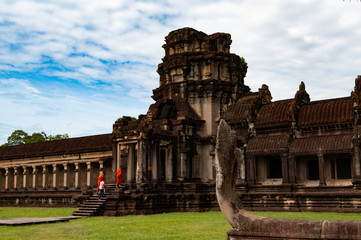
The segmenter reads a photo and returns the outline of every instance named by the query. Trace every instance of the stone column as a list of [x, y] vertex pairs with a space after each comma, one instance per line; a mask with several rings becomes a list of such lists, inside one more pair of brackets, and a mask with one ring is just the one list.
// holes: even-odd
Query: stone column
[[27, 180], [26, 176], [27, 172], [27, 167], [25, 166], [23, 166], [23, 188], [26, 189], [27, 187]]
[[43, 189], [46, 189], [46, 165], [42, 165], [42, 185]]
[[135, 172], [134, 166], [134, 162], [135, 148], [135, 144], [129, 144], [128, 162], [127, 167], [127, 181], [129, 182], [133, 182], [135, 177], [134, 170]]
[[87, 162], [86, 165], [87, 163], [87, 186], [90, 187], [91, 185], [91, 162]]
[[67, 180], [68, 182], [67, 167], [67, 163], [63, 164], [64, 169], [64, 173], [63, 186], [64, 188], [68, 188], [68, 184]]
[[55, 164], [51, 165], [53, 166], [53, 188], [55, 189], [57, 186], [57, 171], [56, 173], [57, 169], [57, 165]]
[[354, 143], [354, 178], [359, 179], [361, 179], [360, 158], [360, 144], [358, 140], [357, 139]]
[[287, 153], [283, 153], [281, 154], [282, 170], [282, 177], [283, 179], [282, 184], [288, 184], [289, 182], [289, 174], [288, 159], [288, 155]]
[[37, 169], [36, 171], [36, 166], [32, 166], [33, 171], [32, 172], [32, 179], [33, 177], [32, 182], [32, 188], [35, 189], [36, 189], [36, 175]]
[[246, 172], [245, 165], [245, 159], [244, 148], [240, 148], [240, 152], [239, 152], [241, 156], [240, 157], [238, 165], [239, 163], [239, 177], [242, 182], [245, 182], [246, 180], [246, 175], [245, 177]]
[[173, 161], [172, 156], [172, 148], [170, 147], [167, 148], [166, 161], [166, 180], [168, 181], [172, 181], [173, 177], [173, 166], [172, 159]]
[[296, 183], [296, 167], [295, 156], [291, 155], [288, 156], [289, 162], [289, 182], [293, 184]]
[[151, 179], [153, 180], [157, 180], [158, 178], [158, 163], [157, 165], [158, 157], [158, 146], [157, 142], [155, 142], [152, 148], [152, 154], [151, 152], [152, 156], [151, 172], [152, 174]]
[[102, 174], [103, 174], [103, 169], [104, 165], [103, 161], [99, 161], [99, 175]]
[[75, 171], [74, 169], [75, 175], [75, 184], [74, 184], [75, 186], [73, 187], [78, 188], [79, 188], [79, 163], [74, 163], [75, 167]]
[[187, 167], [186, 166], [186, 162], [187, 154], [185, 153], [181, 153], [180, 156], [180, 179], [178, 180], [182, 180], [181, 181], [185, 179], [186, 175], [186, 171]]
[[319, 170], [319, 186], [324, 186], [326, 185], [324, 175], [324, 157], [321, 151], [320, 153], [318, 153]]
[[249, 156], [251, 157], [247, 157], [247, 162], [249, 163], [248, 166], [248, 181], [246, 182], [253, 184], [256, 182], [256, 177], [255, 173], [256, 173], [255, 165], [256, 157], [254, 156]]
[[121, 157], [121, 153], [123, 148], [123, 145], [119, 143], [117, 145], [117, 153], [116, 164], [116, 168], [117, 170], [120, 166]]
[[144, 152], [143, 146], [144, 144], [142, 140], [139, 140], [138, 143], [138, 149], [137, 156], [138, 154], [137, 160], [136, 177], [136, 181], [137, 183], [141, 183], [143, 180], [143, 160], [144, 162], [143, 155], [143, 150]]
[[17, 189], [17, 167], [14, 167], [14, 189]]
[[9, 168], [5, 168], [5, 190], [9, 190], [9, 175], [8, 177], [9, 173]]

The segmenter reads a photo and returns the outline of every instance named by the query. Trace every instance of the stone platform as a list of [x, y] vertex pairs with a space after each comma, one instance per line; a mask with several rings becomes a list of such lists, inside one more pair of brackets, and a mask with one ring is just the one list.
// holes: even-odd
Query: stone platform
[[73, 216], [67, 216], [65, 217], [54, 217], [38, 218], [26, 217], [12, 218], [0, 219], [0, 225], [15, 226], [24, 225], [37, 224], [44, 223], [48, 223], [63, 222], [68, 221], [72, 219], [76, 219], [81, 217]]

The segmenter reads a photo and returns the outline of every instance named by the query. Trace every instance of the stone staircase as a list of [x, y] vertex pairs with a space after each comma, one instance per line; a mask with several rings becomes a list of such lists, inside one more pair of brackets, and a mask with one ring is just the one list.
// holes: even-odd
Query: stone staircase
[[77, 210], [72, 213], [73, 216], [81, 216], [85, 217], [94, 216], [99, 216], [103, 214], [103, 209], [108, 199], [107, 197], [110, 196], [116, 187], [116, 185], [114, 184], [106, 184], [105, 187], [105, 193], [102, 199], [98, 201], [98, 194], [95, 194], [89, 197], [86, 201], [81, 204]]

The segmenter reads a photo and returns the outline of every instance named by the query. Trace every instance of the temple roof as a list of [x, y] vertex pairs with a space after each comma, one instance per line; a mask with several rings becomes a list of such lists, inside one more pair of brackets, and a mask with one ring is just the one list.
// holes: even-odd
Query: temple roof
[[247, 94], [241, 98], [235, 103], [228, 107], [228, 108], [223, 117], [228, 122], [232, 124], [233, 123], [238, 123], [243, 122], [252, 121], [255, 115], [255, 111], [257, 102], [259, 100], [258, 97], [258, 93], [250, 93], [248, 94]]
[[344, 134], [340, 135], [331, 135], [313, 137], [303, 138], [293, 140], [290, 146], [290, 153], [302, 155], [307, 154], [316, 154], [320, 152], [324, 154], [338, 153], [343, 152], [347, 152], [352, 151], [353, 147], [352, 139], [354, 135], [350, 134]]
[[146, 116], [141, 120], [138, 126], [137, 131], [144, 131], [151, 130], [155, 133], [163, 134], [168, 135], [173, 133], [164, 130], [163, 127], [168, 124], [172, 125], [177, 122], [178, 124], [180, 121], [195, 122], [203, 122], [203, 121], [189, 104], [185, 98], [177, 97], [173, 99], [160, 99], [155, 103], [150, 106]]
[[301, 107], [299, 117], [298, 123], [301, 128], [304, 127], [333, 124], [337, 124], [352, 123], [354, 116], [351, 97], [347, 97], [343, 98], [340, 98], [324, 100], [312, 102]]
[[283, 135], [269, 136], [257, 136], [251, 139], [250, 140], [247, 145], [247, 153], [257, 154], [260, 153], [265, 154], [269, 154], [278, 153], [284, 151], [288, 146], [290, 137], [286, 134], [281, 134]]
[[269, 129], [269, 130], [286, 126], [290, 126], [293, 121], [294, 111], [297, 111], [297, 126], [301, 128], [315, 127], [329, 125], [340, 125], [353, 123], [354, 119], [353, 104], [351, 97], [337, 98], [317, 101], [306, 103], [298, 107], [295, 107], [295, 99], [290, 99], [282, 100], [268, 103], [260, 106], [255, 92], [251, 94], [248, 94], [241, 98], [235, 103], [228, 107], [227, 111], [224, 113], [223, 118], [232, 124], [239, 123], [255, 119], [255, 127], [258, 129]]
[[256, 122], [256, 128], [260, 128], [277, 127], [285, 125], [290, 125], [292, 121], [291, 117], [290, 116], [290, 107], [293, 101], [293, 99], [286, 99], [288, 100], [284, 100], [272, 102], [263, 106], [259, 111], [257, 115]]
[[17, 158], [38, 157], [54, 155], [65, 154], [73, 154], [85, 152], [89, 152], [112, 151], [112, 134], [104, 134], [102, 135], [95, 135], [91, 136], [58, 140], [35, 143], [18, 145], [14, 146], [0, 147], [0, 159], [13, 159]]

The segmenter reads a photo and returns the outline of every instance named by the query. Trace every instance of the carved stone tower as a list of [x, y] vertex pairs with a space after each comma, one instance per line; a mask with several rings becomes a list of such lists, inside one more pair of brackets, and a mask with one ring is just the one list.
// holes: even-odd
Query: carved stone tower
[[217, 33], [209, 35], [191, 28], [184, 28], [170, 32], [165, 38], [166, 44], [162, 46], [165, 50], [165, 56], [157, 71], [160, 76], [160, 85], [158, 89], [153, 90], [153, 99], [157, 101], [160, 99], [175, 99], [180, 97], [186, 100], [204, 122], [198, 133], [202, 141], [198, 144], [197, 148], [200, 164], [200, 171], [201, 178], [209, 179], [213, 179], [212, 161], [213, 143], [216, 132], [216, 123], [219, 117], [229, 104], [236, 102], [238, 98], [249, 91], [249, 87], [244, 85], [244, 80], [247, 70], [247, 65], [244, 60], [237, 55], [230, 53], [231, 35], [224, 33]]

